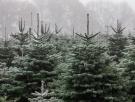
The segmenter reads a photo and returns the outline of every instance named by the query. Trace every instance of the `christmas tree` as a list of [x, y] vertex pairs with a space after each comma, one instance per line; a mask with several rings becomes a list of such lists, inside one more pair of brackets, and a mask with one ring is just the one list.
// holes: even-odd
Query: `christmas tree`
[[110, 59], [106, 57], [105, 51], [106, 51], [104, 47], [97, 46], [96, 44], [92, 43], [92, 37], [93, 39], [96, 35], [95, 36], [91, 35], [87, 35], [89, 34], [88, 32], [86, 36], [79, 35], [84, 41], [84, 43], [81, 43], [78, 45], [73, 46], [71, 52], [72, 52], [67, 63], [69, 67], [69, 70], [67, 75], [65, 78], [66, 82], [65, 91], [65, 95], [63, 95], [63, 98], [65, 102], [119, 102], [126, 101], [126, 96], [125, 98], [126, 93], [124, 92], [123, 91], [123, 84], [124, 84], [120, 75], [119, 70], [111, 66], [109, 62], [111, 61]]
[[122, 27], [122, 25], [117, 19], [117, 27], [116, 28], [112, 27], [111, 26], [112, 29], [115, 34], [111, 37], [109, 39], [109, 53], [107, 53], [111, 56], [114, 56], [114, 61], [119, 62], [119, 59], [123, 57], [123, 50], [124, 50], [127, 43], [127, 39], [123, 36], [123, 33], [125, 29], [126, 28]]

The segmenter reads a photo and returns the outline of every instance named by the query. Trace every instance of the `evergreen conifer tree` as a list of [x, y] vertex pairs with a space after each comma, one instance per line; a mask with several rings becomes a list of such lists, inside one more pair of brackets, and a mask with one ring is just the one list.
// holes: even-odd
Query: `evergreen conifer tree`
[[16, 46], [14, 46], [15, 48], [15, 50], [19, 56], [24, 57], [26, 53], [25, 54], [26, 50], [26, 45], [28, 45], [29, 35], [27, 31], [25, 34], [25, 21], [23, 21], [22, 17], [19, 21], [19, 27], [18, 25], [19, 29], [19, 33], [17, 33], [10, 35], [14, 38], [12, 39], [16, 39], [15, 40], [16, 45], [15, 43]]
[[123, 57], [123, 50], [124, 50], [127, 43], [127, 39], [124, 37], [123, 33], [125, 29], [126, 28], [122, 27], [122, 25], [117, 19], [117, 27], [116, 28], [112, 27], [111, 26], [112, 29], [115, 34], [111, 37], [109, 39], [109, 54], [110, 56], [114, 56], [114, 61], [119, 62], [119, 59]]
[[[55, 67], [57, 66], [56, 59], [57, 61], [57, 56], [56, 56], [58, 52], [56, 49], [56, 46], [51, 42], [46, 41], [46, 37], [44, 40], [45, 35], [49, 33], [49, 28], [44, 28], [43, 24], [41, 24], [42, 30], [41, 28], [41, 32], [37, 30], [37, 36], [34, 36], [33, 34], [34, 43], [33, 41], [29, 47], [29, 52], [25, 54], [24, 53], [22, 58], [22, 56], [16, 56], [13, 62], [12, 61], [12, 66], [18, 69], [19, 70], [18, 72], [14, 74], [14, 81], [18, 83], [19, 84], [15, 86], [21, 88], [18, 88], [18, 96], [21, 97], [25, 97], [27, 98], [32, 95], [31, 94], [32, 92], [40, 90], [40, 82], [41, 80], [45, 81], [46, 84], [50, 91], [52, 91], [53, 90], [55, 86], [52, 84], [54, 79], [55, 79], [57, 75], [56, 76]], [[39, 25], [38, 24], [37, 29], [39, 29]]]
[[65, 90], [65, 94], [63, 97], [64, 101], [67, 102], [119, 102], [126, 101], [126, 97], [124, 95], [127, 93], [123, 92], [123, 84], [124, 84], [122, 80], [118, 70], [117, 69], [110, 66], [109, 64], [110, 60], [106, 57], [105, 56], [105, 51], [104, 47], [102, 47], [98, 46], [91, 42], [92, 38], [96, 36], [90, 35], [84, 35], [86, 36], [79, 35], [84, 41], [84, 43], [77, 45], [73, 46], [71, 56], [70, 54], [70, 59], [68, 62], [69, 66], [69, 70], [67, 76], [65, 77], [66, 83]]

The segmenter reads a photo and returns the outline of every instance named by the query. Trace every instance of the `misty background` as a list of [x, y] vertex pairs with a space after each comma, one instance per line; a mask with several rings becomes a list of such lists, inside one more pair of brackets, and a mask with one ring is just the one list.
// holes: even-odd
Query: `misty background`
[[[28, 31], [28, 28], [31, 24], [31, 11], [33, 15], [33, 25], [36, 25], [36, 13], [40, 13], [41, 20], [43, 20], [46, 24], [50, 24], [53, 29], [55, 24], [55, 22], [58, 26], [63, 27], [63, 28], [62, 32], [66, 34], [72, 34], [72, 30], [74, 27], [75, 31], [75, 32], [84, 33], [86, 30], [86, 13], [90, 13], [90, 26], [91, 32], [98, 32], [98, 31], [102, 32], [102, 34], [106, 33], [107, 29], [107, 26], [115, 25], [117, 20], [117, 19], [126, 27], [126, 31], [129, 33], [134, 33], [135, 23], [135, 9], [133, 6], [133, 2], [130, 0], [117, 0], [117, 3], [116, 0], [0, 0], [0, 36], [2, 36], [4, 32], [4, 28], [6, 25], [7, 29], [7, 33], [10, 34], [12, 33], [10, 32], [14, 32], [18, 31], [18, 21], [21, 16], [26, 21], [27, 29]], [[111, 32], [111, 29], [108, 31]]]

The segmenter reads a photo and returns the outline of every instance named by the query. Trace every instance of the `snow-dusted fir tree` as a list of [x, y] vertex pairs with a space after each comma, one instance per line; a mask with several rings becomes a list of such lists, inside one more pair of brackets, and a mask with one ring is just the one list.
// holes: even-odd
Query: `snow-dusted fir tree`
[[128, 38], [124, 37], [123, 33], [125, 29], [125, 27], [123, 27], [121, 23], [117, 20], [117, 25], [115, 29], [115, 27], [111, 27], [113, 31], [115, 34], [111, 37], [109, 39], [109, 53], [107, 53], [111, 56], [114, 56], [114, 61], [119, 62], [119, 59], [123, 57], [123, 49], [124, 51], [126, 44], [127, 46], [127, 39]]
[[97, 46], [96, 44], [92, 43], [92, 38], [96, 36], [90, 35], [88, 35], [88, 32], [86, 36], [79, 35], [84, 41], [84, 43], [81, 43], [72, 47], [72, 52], [67, 63], [69, 64], [69, 70], [67, 75], [65, 79], [66, 80], [65, 93], [63, 96], [65, 102], [119, 102], [126, 101], [126, 97], [123, 95], [127, 95], [122, 91], [123, 89], [123, 83], [119, 74], [118, 70], [114, 68], [109, 65], [110, 60], [107, 58], [107, 54], [105, 54], [105, 50], [106, 51], [104, 47]]
[[13, 39], [14, 39], [16, 44], [14, 45], [17, 45], [13, 47], [15, 47], [15, 50], [19, 56], [24, 57], [26, 50], [26, 46], [24, 46], [28, 44], [29, 36], [28, 32], [25, 32], [25, 28], [26, 24], [25, 26], [25, 21], [23, 21], [22, 17], [19, 21], [18, 29], [19, 27], [19, 32], [11, 35]]
[[[34, 40], [31, 44], [29, 48], [29, 53], [28, 51], [24, 57], [23, 55], [23, 58], [20, 56], [15, 57], [14, 61], [12, 63], [13, 67], [17, 67], [18, 68], [20, 72], [14, 74], [14, 80], [19, 83], [19, 88], [20, 86], [22, 90], [18, 89], [18, 92], [21, 92], [17, 95], [20, 97], [25, 96], [27, 99], [30, 94], [31, 93], [35, 90], [39, 90], [40, 85], [40, 81], [43, 80], [47, 83], [47, 85], [50, 89], [50, 91], [52, 91], [54, 87], [53, 83], [52, 85], [54, 79], [56, 78], [56, 73], [55, 69], [56, 65], [57, 65], [56, 60], [54, 60], [58, 52], [55, 45], [52, 42], [46, 41], [46, 39], [44, 35], [48, 34], [49, 32], [46, 27], [44, 29], [43, 25], [41, 25], [42, 29], [40, 31], [39, 28], [39, 24], [37, 26], [37, 37], [36, 35], [34, 36], [33, 34], [33, 38], [30, 40]], [[44, 33], [46, 34], [41, 34]], [[38, 21], [39, 22], [39, 18]]]

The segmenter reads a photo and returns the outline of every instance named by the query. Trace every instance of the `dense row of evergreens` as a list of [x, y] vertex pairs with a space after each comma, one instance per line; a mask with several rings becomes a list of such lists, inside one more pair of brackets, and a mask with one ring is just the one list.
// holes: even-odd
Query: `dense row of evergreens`
[[[39, 18], [39, 14], [37, 14], [37, 29], [30, 27], [28, 31], [25, 28], [25, 22], [20, 18], [19, 25], [19, 32], [12, 34], [10, 39], [7, 39], [5, 32], [5, 38], [3, 42], [1, 42], [0, 53], [0, 102], [30, 102], [28, 101], [35, 102], [134, 102], [135, 98], [135, 44], [134, 46], [135, 38], [131, 35], [126, 38], [123, 34], [125, 29], [118, 20], [116, 27], [111, 27], [114, 35], [107, 35], [104, 39], [104, 43], [100, 42], [101, 41], [94, 38], [104, 34], [100, 33], [90, 34], [89, 27], [89, 13], [87, 16], [87, 33], [83, 34], [79, 34], [74, 31], [70, 36], [62, 35], [60, 34], [62, 29], [55, 25], [55, 30], [51, 32], [51, 29], [49, 25], [43, 23]], [[33, 101], [34, 99], [39, 101]]]

